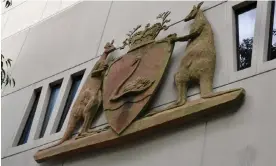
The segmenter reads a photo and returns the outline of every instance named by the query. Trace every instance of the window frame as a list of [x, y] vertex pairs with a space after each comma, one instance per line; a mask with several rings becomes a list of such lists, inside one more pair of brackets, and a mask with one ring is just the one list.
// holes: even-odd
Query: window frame
[[[62, 131], [62, 128], [65, 122], [66, 118], [68, 115], [69, 111], [72, 106], [75, 96], [76, 96], [84, 75], [84, 71], [81, 72], [75, 75], [72, 75], [71, 78], [72, 81], [68, 95], [67, 95], [65, 103], [63, 108], [62, 111], [61, 115], [58, 122], [57, 126], [55, 130], [55, 133], [58, 133]], [[76, 92], [72, 99], [72, 100], [69, 107], [68, 106], [69, 98], [71, 97], [72, 89], [76, 80], [79, 80], [80, 82], [77, 89], [76, 88]]]
[[[245, 1], [233, 7], [235, 18], [236, 37], [236, 61], [237, 65], [236, 67], [237, 71], [240, 71], [246, 69], [246, 68], [240, 68], [240, 64], [239, 49], [238, 49], [240, 44], [239, 37], [239, 15], [240, 15], [249, 11], [253, 9], [256, 9], [257, 11], [257, 1]], [[253, 46], [252, 47], [252, 52], [250, 60], [250, 66], [248, 67], [247, 68], [250, 68], [252, 66], [252, 62]], [[254, 42], [254, 34], [253, 35], [253, 44]], [[255, 26], [254, 28], [254, 32], [255, 32]], [[256, 22], [256, 17], [257, 17], [256, 15], [255, 20]], [[257, 13], [255, 14], [257, 15]]]
[[242, 6], [253, 2], [244, 1], [246, 2], [234, 1], [227, 1], [226, 4], [226, 8], [225, 15], [226, 13], [225, 22], [225, 33], [221, 33], [225, 39], [225, 41], [223, 44], [225, 48], [226, 48], [224, 53], [223, 51], [223, 56], [225, 56], [227, 60], [228, 76], [228, 83], [235, 82], [239, 80], [247, 78], [257, 74], [257, 67], [259, 50], [258, 46], [259, 47], [260, 34], [262, 30], [260, 27], [262, 17], [260, 15], [262, 9], [260, 7], [262, 3], [262, 1], [257, 1], [256, 16], [254, 32], [254, 36], [255, 42], [253, 42], [253, 46], [251, 63], [251, 67], [241, 70], [237, 70], [237, 57], [236, 36], [235, 11], [235, 9], [242, 7]]
[[[65, 72], [60, 73], [41, 81], [36, 83], [29, 87], [30, 88], [29, 95], [28, 103], [26, 107], [23, 119], [19, 125], [17, 131], [13, 137], [13, 141], [10, 144], [6, 151], [3, 152], [3, 156], [9, 156], [38, 147], [42, 148], [46, 148], [50, 145], [44, 143], [54, 142], [62, 137], [66, 129], [66, 125], [63, 125], [61, 132], [55, 134], [55, 130], [57, 126], [60, 116], [62, 112], [65, 101], [70, 89], [71, 83], [71, 76], [75, 76], [80, 73], [84, 73], [83, 78], [80, 84], [81, 88], [88, 76], [89, 78], [90, 72], [96, 63], [97, 57], [96, 59], [89, 62], [84, 63], [69, 70]], [[42, 122], [46, 109], [48, 102], [50, 91], [49, 83], [54, 83], [62, 79], [62, 85], [59, 96], [57, 100], [58, 100], [55, 106], [55, 110], [51, 116], [44, 137], [39, 139], [38, 138], [40, 131]], [[20, 146], [17, 146], [18, 141], [21, 133], [23, 129], [25, 121], [26, 121], [28, 113], [32, 105], [33, 100], [33, 90], [38, 88], [42, 88], [40, 97], [33, 123], [31, 128], [31, 132], [27, 143]], [[64, 123], [68, 123], [69, 117], [67, 116]], [[76, 95], [78, 95], [80, 88], [79, 88]], [[76, 98], [72, 101], [75, 102]], [[67, 113], [70, 114], [71, 110]]]
[[270, 27], [271, 18], [270, 20], [272, 5], [271, 7], [272, 1], [260, 1], [259, 4], [260, 11], [259, 14], [260, 23], [259, 24], [259, 29], [261, 29], [258, 36], [259, 43], [258, 46], [259, 48], [257, 54], [258, 55], [257, 62], [257, 68], [256, 73], [259, 74], [267, 71], [272, 70], [276, 68], [276, 61], [275, 59], [271, 60], [268, 60], [269, 39], [270, 37]]
[[[38, 137], [38, 139], [40, 139], [44, 137], [47, 130], [47, 128], [50, 122], [51, 117], [55, 110], [55, 107], [57, 103], [56, 101], [58, 100], [60, 93], [62, 85], [62, 81], [64, 80], [60, 80], [56, 81], [52, 83], [51, 82], [49, 86], [50, 92], [49, 97], [47, 101], [47, 105], [43, 118], [41, 126]], [[56, 87], [59, 87], [59, 91], [56, 98], [54, 102], [54, 103], [51, 113], [49, 109], [49, 108], [51, 100], [53, 89], [54, 88]], [[47, 116], [48, 114], [49, 112], [49, 116]], [[46, 119], [47, 121], [47, 122], [45, 121]]]
[[269, 32], [268, 44], [267, 57], [267, 61], [270, 61], [276, 59], [276, 58], [272, 59], [271, 56], [272, 56], [271, 51], [273, 35], [273, 29], [274, 19], [275, 5], [275, 1], [273, 0], [274, 1], [270, 1], [270, 7], [271, 5], [270, 12], [270, 22], [269, 27], [270, 25]]
[[[27, 143], [29, 138], [30, 138], [30, 135], [33, 124], [37, 109], [39, 102], [41, 97], [42, 87], [33, 90], [33, 92], [28, 105], [30, 105], [27, 108], [27, 112], [25, 113], [26, 118], [24, 118], [21, 120], [26, 122], [21, 122], [22, 125], [24, 125], [24, 127], [20, 132], [19, 130], [17, 139], [18, 138], [13, 144], [13, 146], [21, 146]], [[23, 138], [26, 133], [27, 127], [28, 122], [30, 123], [29, 126], [27, 139], [23, 143], [22, 140]], [[30, 121], [31, 119], [31, 122], [28, 121]], [[25, 124], [22, 124], [23, 123]]]

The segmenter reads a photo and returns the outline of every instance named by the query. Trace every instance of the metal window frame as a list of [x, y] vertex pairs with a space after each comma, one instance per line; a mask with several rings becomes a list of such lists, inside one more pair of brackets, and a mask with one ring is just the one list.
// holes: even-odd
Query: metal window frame
[[273, 29], [274, 19], [275, 1], [273, 1], [275, 0], [271, 1], [271, 5], [270, 18], [269, 33], [268, 46], [267, 57], [267, 61], [269, 61], [274, 59], [276, 58], [272, 58], [271, 50], [272, 44]]
[[[27, 143], [28, 139], [29, 135], [30, 135], [31, 127], [32, 126], [35, 115], [41, 94], [42, 86], [41, 88], [35, 89], [33, 92], [34, 97], [34, 101], [32, 103], [32, 107], [31, 105], [30, 112], [29, 111], [27, 119], [24, 125], [24, 127], [20, 135], [20, 137], [17, 143], [17, 146], [23, 145], [23, 144]], [[23, 138], [26, 136], [27, 132], [29, 132], [27, 139], [27, 140], [24, 141]], [[29, 131], [25, 131], [28, 129]], [[29, 127], [29, 128], [26, 127], [30, 126]]]
[[[41, 127], [39, 134], [39, 137], [37, 138], [41, 138], [44, 137], [45, 133], [46, 133], [47, 127], [49, 123], [51, 114], [49, 115], [47, 123], [45, 123], [45, 121], [49, 112], [49, 107], [50, 101], [52, 96], [53, 88], [58, 87], [59, 87], [59, 89], [61, 88], [63, 79], [56, 81], [52, 83], [50, 83], [50, 93], [48, 101], [46, 110], [44, 116]], [[53, 108], [54, 110], [54, 107]]]
[[[72, 99], [72, 100], [70, 104], [71, 105], [68, 105], [69, 99], [70, 98], [72, 97], [72, 89], [74, 85], [75, 81], [80, 80], [81, 83], [82, 80], [84, 75], [84, 71], [81, 71], [83, 72], [76, 74], [78, 75], [73, 75], [71, 76], [72, 82], [69, 92], [69, 93], [66, 100], [61, 116], [59, 120], [58, 125], [55, 132], [57, 133], [61, 131], [62, 127], [69, 112], [70, 108], [73, 103], [73, 101], [75, 97], [74, 95]], [[80, 86], [79, 84], [79, 86], [78, 89]]]
[[[234, 6], [233, 7], [233, 8], [235, 16], [235, 20], [236, 36], [236, 54], [237, 66], [236, 66], [238, 71], [245, 69], [247, 68], [241, 68], [240, 67], [239, 53], [239, 49], [238, 49], [240, 44], [239, 39], [239, 21], [238, 17], [239, 15], [249, 11], [253, 9], [257, 9], [257, 1], [246, 1]], [[251, 67], [252, 56], [251, 54], [250, 62], [250, 66], [248, 68]], [[254, 39], [253, 37], [253, 41], [254, 43]], [[254, 33], [253, 36], [254, 38]]]

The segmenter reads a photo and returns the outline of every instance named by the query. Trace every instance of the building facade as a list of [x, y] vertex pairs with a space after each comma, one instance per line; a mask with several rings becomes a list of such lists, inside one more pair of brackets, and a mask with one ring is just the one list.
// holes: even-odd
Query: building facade
[[[275, 156], [276, 150], [276, 134], [273, 128], [276, 124], [276, 106], [275, 101], [276, 69], [274, 29], [276, 29], [274, 18], [275, 3], [271, 1], [245, 2], [241, 1], [207, 1], [201, 6], [213, 29], [217, 56], [214, 84], [214, 91], [219, 91], [243, 87], [246, 91], [245, 102], [235, 113], [216, 118], [210, 118], [199, 123], [191, 124], [154, 134], [145, 138], [140, 138], [134, 142], [117, 147], [99, 150], [99, 152], [82, 153], [72, 157], [48, 161], [38, 164], [33, 157], [38, 150], [53, 144], [62, 138], [68, 121], [68, 116], [71, 110], [71, 106], [94, 65], [103, 51], [105, 43], [115, 39], [115, 46], [120, 46], [129, 31], [139, 24], [155, 23], [157, 14], [166, 11], [171, 11], [170, 18], [172, 22], [184, 19], [198, 2], [193, 1], [171, 2], [127, 2], [63, 1], [15, 1], [10, 9], [2, 8], [2, 53], [13, 60], [13, 65], [10, 71], [16, 82], [15, 87], [5, 87], [2, 91], [2, 166], [14, 166], [21, 165], [25, 166], [44, 165], [64, 166], [117, 165], [150, 165], [229, 166], [274, 166], [276, 162]], [[185, 42], [176, 44], [161, 86], [150, 105], [149, 110], [163, 108], [176, 100], [176, 91], [173, 77], [178, 68], [186, 46]], [[182, 22], [159, 34], [158, 39], [165, 37], [169, 34], [176, 33], [180, 36], [188, 34], [191, 22]], [[102, 111], [97, 117], [92, 127], [96, 129], [104, 127], [108, 125]], [[199, 89], [196, 87], [189, 90], [188, 95], [190, 100], [199, 98]], [[126, 53], [126, 49], [113, 52], [110, 57], [116, 58]]]

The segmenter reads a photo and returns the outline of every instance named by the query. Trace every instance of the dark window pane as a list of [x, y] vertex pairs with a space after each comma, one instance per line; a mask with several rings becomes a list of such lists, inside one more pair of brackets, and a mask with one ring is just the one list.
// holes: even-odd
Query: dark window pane
[[237, 66], [238, 70], [241, 70], [247, 68], [251, 66], [251, 62], [253, 45], [254, 29], [255, 25], [256, 13], [256, 2], [247, 5], [235, 11], [236, 16], [237, 46]]
[[58, 96], [60, 90], [61, 84], [56, 85], [51, 87], [51, 92], [47, 108], [45, 115], [45, 116], [42, 126], [39, 138], [42, 138], [44, 135], [50, 118], [54, 108], [56, 100]]
[[18, 145], [21, 145], [26, 143], [28, 139], [30, 132], [32, 124], [36, 110], [40, 96], [41, 90], [36, 90], [35, 93], [35, 99], [30, 112], [26, 123], [21, 135], [20, 139], [18, 143]]
[[72, 85], [65, 104], [64, 111], [63, 109], [62, 115], [57, 128], [56, 132], [59, 132], [61, 129], [63, 125], [69, 110], [75, 96], [80, 84], [83, 75], [73, 78], [72, 83]]
[[270, 30], [269, 43], [268, 50], [269, 48], [268, 53], [268, 61], [271, 60], [275, 59], [276, 57], [276, 20], [275, 13], [276, 15], [275, 8], [275, 1], [272, 1], [271, 4], [271, 13]]

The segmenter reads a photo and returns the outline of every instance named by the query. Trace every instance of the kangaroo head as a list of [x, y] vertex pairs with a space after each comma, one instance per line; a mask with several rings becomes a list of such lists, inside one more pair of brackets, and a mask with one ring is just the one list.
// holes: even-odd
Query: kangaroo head
[[104, 53], [108, 54], [116, 50], [116, 47], [113, 45], [114, 41], [113, 39], [110, 44], [109, 42], [105, 44], [107, 45], [104, 46]]
[[184, 20], [186, 22], [191, 20], [195, 18], [201, 6], [204, 2], [200, 2], [197, 6], [194, 5], [192, 10], [191, 11], [186, 17]]

